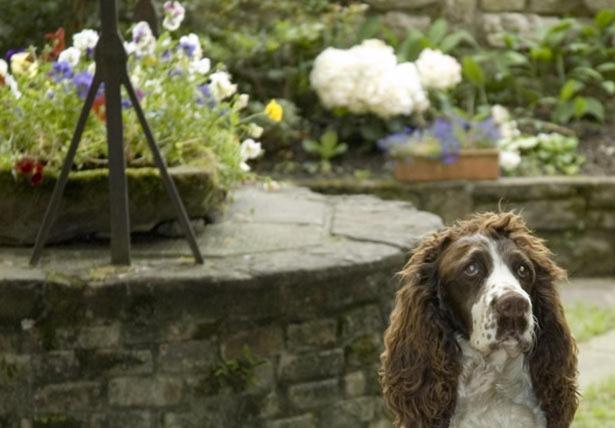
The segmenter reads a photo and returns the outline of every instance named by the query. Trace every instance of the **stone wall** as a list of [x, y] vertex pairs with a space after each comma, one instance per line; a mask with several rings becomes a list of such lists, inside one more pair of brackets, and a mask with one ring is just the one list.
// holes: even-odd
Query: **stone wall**
[[386, 23], [401, 33], [411, 27], [426, 28], [436, 17], [444, 17], [457, 26], [470, 30], [493, 44], [498, 44], [497, 33], [505, 31], [528, 35], [545, 26], [553, 23], [563, 16], [573, 16], [583, 18], [590, 17], [600, 9], [615, 8], [615, 0], [365, 0], [371, 5], [373, 13], [382, 15]]
[[478, 211], [510, 209], [519, 211], [538, 235], [545, 238], [557, 261], [572, 275], [586, 275], [595, 276], [615, 274], [615, 177], [528, 177], [524, 178], [505, 178], [494, 181], [470, 182], [443, 182], [408, 184], [401, 184], [392, 180], [370, 180], [359, 182], [353, 179], [309, 180], [301, 183], [314, 189], [325, 193], [372, 193], [388, 199], [409, 200], [419, 208], [440, 215], [447, 224]]
[[387, 201], [368, 196], [334, 197], [293, 189], [272, 193], [249, 189], [233, 194], [233, 203], [219, 223], [208, 225], [198, 239], [206, 259], [205, 266], [194, 266], [185, 241], [136, 240], [133, 246], [133, 267], [116, 268], [106, 265], [107, 246], [94, 244], [48, 248], [41, 268], [29, 268], [26, 250], [0, 247], [0, 427], [15, 428], [192, 428], [336, 428], [390, 428], [379, 391], [377, 372], [383, 333], [396, 284], [394, 273], [400, 270], [420, 236], [441, 227], [441, 220], [435, 215], [418, 211], [407, 203]]

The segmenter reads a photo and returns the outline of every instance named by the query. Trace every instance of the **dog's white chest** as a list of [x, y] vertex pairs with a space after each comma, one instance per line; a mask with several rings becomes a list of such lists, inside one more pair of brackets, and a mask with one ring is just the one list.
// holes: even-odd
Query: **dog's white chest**
[[512, 357], [503, 350], [495, 351], [486, 359], [465, 344], [461, 343], [463, 354], [462, 360], [463, 370], [459, 379], [457, 405], [450, 426], [452, 428], [492, 428], [505, 427], [528, 428], [546, 428], [546, 419], [534, 394], [529, 374], [525, 365], [523, 354]]

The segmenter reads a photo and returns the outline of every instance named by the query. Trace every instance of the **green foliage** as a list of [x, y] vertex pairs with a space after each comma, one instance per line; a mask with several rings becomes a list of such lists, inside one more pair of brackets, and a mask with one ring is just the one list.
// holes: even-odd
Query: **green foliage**
[[[248, 136], [250, 123], [241, 117], [239, 95], [226, 96], [216, 101], [202, 93], [200, 87], [208, 81], [211, 73], [199, 74], [190, 70], [192, 60], [179, 48], [176, 40], [165, 32], [155, 43], [154, 52], [143, 56], [130, 55], [129, 64], [134, 86], [143, 94], [142, 104], [161, 150], [169, 165], [188, 164], [214, 165], [219, 172], [222, 184], [227, 186], [242, 177], [239, 143], [242, 136]], [[12, 70], [22, 96], [18, 97], [10, 90], [8, 85], [0, 86], [0, 167], [12, 168], [23, 158], [33, 159], [44, 165], [46, 170], [56, 171], [61, 164], [84, 100], [78, 96], [77, 75], [91, 75], [88, 69], [92, 63], [91, 58], [82, 58], [72, 71], [75, 76], [54, 76], [53, 64], [32, 48], [30, 60], [34, 73], [18, 73]], [[101, 167], [107, 163], [104, 103], [102, 93], [96, 98], [99, 102], [89, 116], [75, 164], [77, 169]], [[127, 161], [129, 166], [152, 166], [153, 160], [142, 130], [130, 105], [126, 105], [123, 111]], [[164, 52], [171, 52], [171, 59], [163, 59]], [[219, 65], [211, 71], [220, 71], [223, 66]], [[124, 94], [124, 102], [128, 103], [128, 96]]]
[[211, 369], [210, 375], [208, 379], [207, 391], [215, 394], [226, 388], [230, 388], [235, 393], [241, 392], [254, 383], [254, 371], [256, 367], [264, 364], [264, 360], [254, 356], [249, 348], [246, 345], [243, 349], [243, 354], [239, 357], [235, 359], [226, 360]]
[[503, 142], [502, 149], [520, 153], [522, 161], [518, 168], [514, 172], [515, 175], [575, 175], [579, 173], [581, 167], [584, 162], [584, 158], [577, 154], [578, 141], [577, 138], [555, 133], [545, 134], [543, 133], [536, 136], [519, 138], [512, 140]]
[[593, 385], [583, 392], [580, 406], [571, 428], [600, 428], [610, 426], [615, 418], [615, 407], [612, 406], [615, 401], [615, 377], [610, 376], [598, 384]]
[[576, 304], [566, 308], [566, 317], [575, 338], [579, 342], [583, 342], [588, 340], [595, 336], [603, 334], [615, 328], [615, 310], [609, 307], [600, 307], [593, 305], [581, 303]]
[[604, 103], [615, 94], [615, 47], [612, 42], [615, 32], [615, 10], [606, 10], [598, 13], [592, 22], [586, 24], [573, 19], [566, 19], [543, 30], [537, 39], [528, 39], [516, 34], [506, 34], [501, 38], [506, 47], [499, 49], [482, 49], [470, 52], [463, 62], [466, 82], [458, 87], [454, 97], [469, 110], [474, 109], [478, 95], [482, 104], [500, 104], [516, 107], [529, 116], [535, 115], [565, 125], [575, 120], [584, 119], [604, 121], [606, 115]]
[[303, 141], [302, 145], [304, 150], [308, 153], [319, 156], [321, 163], [321, 170], [328, 173], [331, 169], [331, 164], [330, 162], [333, 158], [343, 154], [348, 150], [348, 145], [344, 143], [339, 143], [338, 138], [338, 133], [330, 128], [321, 137], [319, 141], [311, 140], [308, 139]]

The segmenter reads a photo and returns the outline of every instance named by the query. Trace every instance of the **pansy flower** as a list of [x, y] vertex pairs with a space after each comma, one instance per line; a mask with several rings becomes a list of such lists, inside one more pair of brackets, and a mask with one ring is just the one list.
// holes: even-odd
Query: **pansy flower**
[[64, 80], [72, 79], [74, 75], [73, 72], [73, 68], [68, 62], [62, 61], [55, 61], [52, 65], [52, 69], [50, 75], [55, 82], [58, 83]]
[[199, 60], [202, 56], [202, 49], [199, 37], [195, 33], [191, 33], [187, 35], [180, 38], [179, 45], [187, 56], [192, 59]]
[[163, 27], [169, 31], [175, 31], [179, 28], [185, 17], [185, 9], [180, 2], [176, 1], [166, 1], [163, 6], [164, 12]]

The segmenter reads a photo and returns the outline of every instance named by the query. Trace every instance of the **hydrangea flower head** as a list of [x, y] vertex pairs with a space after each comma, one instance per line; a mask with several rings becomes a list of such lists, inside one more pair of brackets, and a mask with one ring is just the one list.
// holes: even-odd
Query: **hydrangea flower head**
[[450, 89], [454, 87], [462, 81], [462, 72], [461, 65], [454, 57], [444, 54], [440, 51], [427, 48], [422, 51], [416, 62], [416, 65], [420, 75], [422, 84], [427, 88], [443, 90]]
[[185, 9], [181, 3], [177, 1], [166, 1], [163, 6], [164, 12], [163, 27], [169, 31], [175, 31], [179, 28], [185, 17]]

